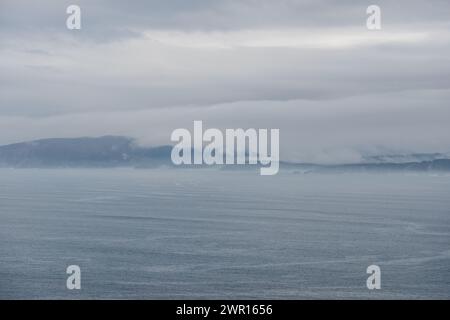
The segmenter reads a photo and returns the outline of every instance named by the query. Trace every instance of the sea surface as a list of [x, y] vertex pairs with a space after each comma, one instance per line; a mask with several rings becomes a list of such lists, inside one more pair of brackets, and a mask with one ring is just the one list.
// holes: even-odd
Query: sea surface
[[[345, 299], [450, 299], [450, 174], [372, 174], [356, 173], [334, 174], [297, 174], [281, 171], [277, 176], [262, 176], [252, 171], [224, 171], [203, 169], [183, 170], [166, 169], [150, 170], [118, 169], [0, 169], [0, 299], [78, 299], [82, 298], [117, 299], [311, 299], [319, 298]], [[81, 269], [81, 290], [67, 290], [66, 285], [66, 267], [77, 264]], [[381, 290], [367, 290], [367, 267], [373, 263], [381, 268]]]

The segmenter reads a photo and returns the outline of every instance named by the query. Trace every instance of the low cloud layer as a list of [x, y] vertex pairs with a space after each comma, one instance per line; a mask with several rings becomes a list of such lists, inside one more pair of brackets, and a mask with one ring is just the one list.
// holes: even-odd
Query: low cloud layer
[[68, 137], [113, 134], [132, 136], [145, 144], [166, 144], [170, 142], [170, 132], [179, 127], [191, 128], [193, 120], [203, 120], [206, 126], [224, 128], [280, 128], [281, 157], [286, 160], [318, 162], [358, 162], [362, 154], [381, 152], [450, 152], [450, 22], [446, 13], [450, 12], [449, 1], [416, 1], [378, 1], [382, 11], [382, 31], [368, 31], [365, 25], [367, 3], [350, 1], [137, 1], [131, 4], [120, 1], [77, 1], [82, 10], [82, 29], [78, 31], [67, 30], [65, 9], [72, 1], [1, 1], [0, 9], [0, 144], [49, 137]]

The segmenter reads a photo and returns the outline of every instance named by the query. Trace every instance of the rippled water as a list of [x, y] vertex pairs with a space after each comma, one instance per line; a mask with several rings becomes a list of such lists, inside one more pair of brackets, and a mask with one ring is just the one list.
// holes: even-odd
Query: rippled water
[[[198, 170], [68, 170], [22, 170], [0, 169], [0, 298], [289, 298], [450, 298], [450, 176], [425, 174], [319, 174], [301, 175], [282, 172], [276, 176], [261, 176], [253, 172]], [[80, 265], [82, 274], [82, 290], [66, 290], [66, 267], [73, 264]], [[374, 263], [381, 267], [381, 290], [366, 289], [366, 267]]]

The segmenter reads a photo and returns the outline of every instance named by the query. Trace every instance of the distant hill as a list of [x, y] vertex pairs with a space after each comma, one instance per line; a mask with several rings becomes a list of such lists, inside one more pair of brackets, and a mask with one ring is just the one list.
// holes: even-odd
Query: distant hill
[[320, 173], [335, 172], [333, 173], [342, 172], [342, 173], [349, 172], [398, 172], [402, 171], [417, 172], [450, 172], [450, 159], [437, 159], [429, 161], [397, 163], [364, 163], [350, 164], [328, 165], [308, 164], [282, 163], [279, 167], [299, 173]]
[[105, 136], [97, 138], [66, 138], [46, 139], [0, 146], [0, 166], [21, 168], [28, 167], [107, 167], [147, 166], [150, 167], [171, 164], [170, 160], [171, 146], [165, 146], [150, 148], [143, 148], [135, 145], [132, 138], [116, 136]]
[[411, 154], [384, 154], [372, 156], [364, 156], [363, 159], [364, 163], [399, 163], [418, 162], [438, 160], [445, 159], [449, 159], [450, 155], [442, 153], [413, 153]]
[[[29, 168], [90, 167], [94, 168], [101, 167], [124, 167], [147, 168], [166, 166], [173, 166], [170, 158], [172, 146], [142, 147], [135, 144], [132, 138], [117, 136], [104, 136], [96, 138], [89, 137], [79, 138], [62, 138], [46, 139], [0, 146], [0, 167]], [[438, 153], [431, 154], [391, 155], [372, 156], [365, 158], [365, 163], [353, 164], [325, 165], [313, 164], [288, 163], [284, 162], [279, 164], [282, 169], [292, 171], [296, 173], [327, 172], [362, 172], [427, 171], [450, 171], [450, 160], [447, 155]], [[244, 169], [250, 169], [251, 166], [222, 166], [222, 168], [235, 170]]]

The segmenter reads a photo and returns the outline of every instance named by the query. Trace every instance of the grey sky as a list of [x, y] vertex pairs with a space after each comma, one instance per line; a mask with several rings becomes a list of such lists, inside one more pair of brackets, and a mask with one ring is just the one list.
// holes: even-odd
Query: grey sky
[[[243, 127], [280, 128], [281, 157], [288, 160], [330, 162], [358, 161], [362, 152], [450, 152], [450, 1], [329, 1], [321, 0], [249, 1], [108, 1], [36, 1], [0, 0], [0, 144], [38, 138], [117, 134], [133, 136], [143, 143], [153, 145], [170, 143], [170, 132], [179, 127], [192, 128], [192, 120], [204, 120], [205, 126], [227, 128]], [[67, 30], [65, 9], [70, 4], [79, 4], [82, 10], [82, 31]], [[366, 30], [366, 7], [371, 4], [380, 5], [382, 12], [382, 31]]]

